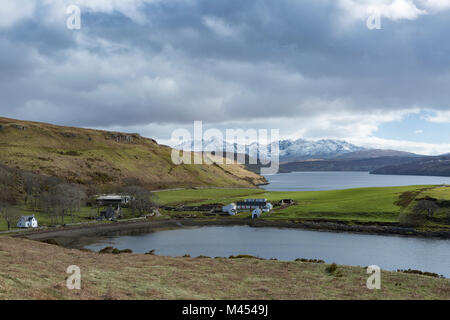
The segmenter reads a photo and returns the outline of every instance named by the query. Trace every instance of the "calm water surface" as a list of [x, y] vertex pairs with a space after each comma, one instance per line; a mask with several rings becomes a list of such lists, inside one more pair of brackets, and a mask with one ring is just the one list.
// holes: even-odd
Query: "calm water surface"
[[[386, 270], [408, 269], [409, 268], [438, 273], [450, 278], [450, 240], [424, 239], [408, 237], [367, 235], [272, 228], [253, 228], [246, 226], [213, 227], [209, 226], [197, 228], [183, 228], [133, 236], [110, 237], [86, 247], [93, 250], [99, 250], [109, 245], [122, 249], [128, 248], [138, 253], [145, 253], [154, 248], [157, 255], [180, 256], [187, 254], [194, 256], [202, 255], [226, 257], [239, 254], [248, 254], [266, 258], [276, 258], [282, 260], [293, 260], [297, 258], [322, 259], [329, 263], [334, 262], [341, 264], [366, 266], [375, 264]], [[366, 172], [295, 172], [266, 176], [270, 183], [265, 189], [275, 191], [306, 191], [344, 189], [350, 188], [439, 184], [450, 184], [450, 177], [438, 177], [383, 175], [371, 175]]]
[[107, 246], [112, 246], [122, 249], [128, 248], [138, 253], [145, 253], [154, 248], [157, 255], [180, 256], [187, 254], [193, 256], [204, 255], [214, 257], [218, 256], [223, 257], [240, 254], [248, 254], [266, 258], [276, 258], [282, 260], [293, 260], [297, 258], [322, 259], [329, 263], [334, 262], [340, 264], [366, 266], [375, 264], [386, 270], [393, 270], [410, 268], [424, 271], [435, 272], [450, 278], [450, 240], [423, 239], [406, 237], [370, 235], [310, 231], [294, 229], [266, 228], [253, 228], [246, 226], [239, 226], [213, 227], [209, 226], [196, 228], [183, 228], [174, 230], [162, 231], [134, 236], [126, 236], [107, 238], [98, 243], [86, 247], [97, 251]]
[[450, 184], [450, 177], [413, 176], [391, 175], [373, 175], [366, 172], [293, 172], [291, 173], [283, 173], [265, 176], [270, 184], [262, 188], [271, 191], [311, 191], [330, 190], [369, 187], [402, 186], [413, 185]]

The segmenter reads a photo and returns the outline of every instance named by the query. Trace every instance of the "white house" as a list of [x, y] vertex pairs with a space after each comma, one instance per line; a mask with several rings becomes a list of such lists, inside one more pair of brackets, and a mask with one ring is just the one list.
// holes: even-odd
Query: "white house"
[[22, 216], [18, 222], [17, 225], [18, 228], [37, 228], [38, 226], [38, 222], [34, 215], [30, 216]]
[[237, 209], [237, 207], [235, 203], [232, 203], [228, 205], [222, 207], [222, 212], [227, 212], [228, 214], [233, 216], [236, 215]]
[[273, 209], [273, 205], [270, 203], [266, 203], [266, 204], [262, 209], [262, 211], [267, 213], [271, 211]]
[[255, 208], [252, 212], [252, 219], [259, 218], [261, 216], [262, 212], [263, 211], [259, 208]]

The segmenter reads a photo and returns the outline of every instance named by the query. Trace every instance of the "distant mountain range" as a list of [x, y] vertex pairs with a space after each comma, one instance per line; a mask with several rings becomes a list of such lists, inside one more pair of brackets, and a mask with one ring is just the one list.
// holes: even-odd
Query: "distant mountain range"
[[414, 157], [421, 157], [421, 155], [416, 154], [408, 152], [398, 151], [394, 150], [374, 149], [367, 149], [365, 150], [348, 153], [343, 154], [336, 157], [333, 159], [342, 160], [367, 159], [385, 157], [405, 157], [409, 158]]
[[[364, 152], [359, 152], [346, 154], [345, 157], [339, 157], [332, 159], [305, 161], [299, 161], [283, 163], [280, 164], [280, 172], [305, 171], [367, 171], [373, 174], [410, 175], [435, 176], [450, 176], [450, 155], [438, 156], [424, 156], [401, 152], [397, 152], [382, 150], [368, 150], [368, 153]], [[257, 168], [248, 167], [253, 171]]]
[[394, 164], [375, 169], [370, 173], [377, 174], [386, 174], [409, 175], [416, 175], [439, 176], [450, 176], [450, 155], [447, 154], [443, 156], [429, 157], [422, 157], [406, 163], [394, 165]]
[[[450, 154], [439, 156], [427, 156], [395, 150], [373, 149], [354, 145], [345, 141], [328, 139], [315, 141], [299, 139], [297, 140], [283, 140], [279, 141], [280, 159], [280, 172], [303, 171], [368, 171], [374, 174], [393, 174], [450, 176]], [[197, 141], [195, 149], [193, 140], [174, 147], [177, 149], [189, 151], [215, 151], [220, 152], [232, 150], [233, 153], [244, 153], [247, 158], [257, 158], [260, 146], [255, 142], [247, 146], [232, 144], [225, 141], [217, 139], [211, 139], [207, 141]], [[248, 170], [259, 172], [261, 165], [247, 165]]]
[[[303, 139], [296, 140], [283, 140], [279, 141], [280, 162], [284, 162], [315, 159], [328, 159], [354, 152], [361, 152], [368, 149], [354, 145], [345, 141], [328, 139], [326, 140], [311, 141]], [[253, 158], [257, 158], [259, 153], [260, 147], [256, 142], [250, 144], [246, 146], [235, 143], [232, 144], [223, 140], [213, 138], [208, 140], [198, 141], [187, 141], [173, 147], [176, 149], [188, 151], [213, 151], [222, 152], [232, 150], [233, 153], [243, 153]], [[266, 147], [270, 150], [270, 146]]]
[[299, 139], [294, 141], [290, 140], [284, 140], [280, 141], [280, 161], [284, 162], [300, 160], [319, 159], [328, 159], [347, 154], [366, 150], [366, 148], [354, 145], [345, 141], [328, 139], [326, 140], [310, 141], [302, 139]]

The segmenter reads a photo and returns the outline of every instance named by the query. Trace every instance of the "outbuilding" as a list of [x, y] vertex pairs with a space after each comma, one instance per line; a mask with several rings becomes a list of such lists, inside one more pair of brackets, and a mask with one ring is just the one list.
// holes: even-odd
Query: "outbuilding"
[[22, 216], [18, 222], [17, 225], [18, 228], [37, 228], [38, 226], [38, 222], [34, 215], [30, 216]]
[[222, 207], [222, 212], [225, 212], [232, 216], [236, 215], [237, 209], [237, 207], [235, 203], [232, 203]]
[[273, 205], [270, 203], [266, 203], [266, 204], [262, 209], [262, 211], [267, 213], [271, 211], [273, 209]]
[[282, 206], [292, 205], [295, 204], [294, 200], [290, 199], [283, 199], [279, 201], [279, 205]]
[[96, 200], [99, 205], [103, 206], [107, 206], [114, 205], [112, 206], [125, 205], [127, 204], [131, 201], [131, 197], [127, 195], [104, 195], [103, 196], [99, 196]]
[[263, 211], [259, 208], [255, 208], [252, 212], [252, 219], [259, 218], [261, 216], [262, 212]]

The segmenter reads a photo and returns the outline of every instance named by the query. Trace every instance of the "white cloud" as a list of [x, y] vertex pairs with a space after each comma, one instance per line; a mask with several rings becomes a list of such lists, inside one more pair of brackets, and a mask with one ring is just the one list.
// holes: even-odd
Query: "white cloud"
[[364, 20], [375, 10], [380, 13], [381, 17], [387, 18], [395, 21], [404, 19], [411, 20], [417, 19], [420, 16], [426, 14], [425, 10], [418, 9], [415, 3], [411, 0], [339, 0], [340, 5], [353, 19]]
[[419, 3], [424, 7], [428, 9], [429, 11], [434, 12], [438, 12], [442, 11], [447, 10], [450, 8], [450, 0], [419, 0]]
[[11, 1], [1, 1], [0, 6], [0, 28], [7, 28], [12, 26], [20, 21], [31, 18], [33, 15], [35, 8], [35, 1], [31, 0], [15, 0]]
[[440, 144], [426, 143], [411, 141], [389, 139], [385, 139], [372, 136], [371, 137], [357, 138], [352, 138], [348, 139], [348, 141], [357, 145], [360, 145], [377, 149], [389, 149], [408, 152], [411, 152], [424, 155], [439, 155], [444, 154], [450, 152], [450, 144]]
[[365, 20], [372, 14], [376, 12], [380, 13], [381, 17], [395, 21], [402, 20], [414, 20], [423, 15], [433, 14], [450, 9], [450, 0], [339, 0], [339, 4], [349, 17], [356, 20]]
[[424, 117], [424, 120], [435, 123], [450, 123], [450, 111], [434, 111], [434, 114], [432, 115], [428, 115]]
[[225, 36], [226, 37], [234, 35], [234, 31], [232, 27], [219, 18], [210, 16], [204, 16], [203, 18], [203, 22], [205, 26], [206, 26], [216, 33], [221, 36]]
[[[403, 119], [406, 114], [418, 112], [413, 106], [418, 104], [436, 108], [443, 105], [449, 98], [447, 88], [450, 81], [447, 57], [448, 46], [428, 36], [447, 25], [440, 20], [436, 25], [424, 24], [424, 33], [419, 20], [375, 38], [359, 37], [359, 28], [337, 37], [330, 31], [335, 25], [331, 21], [337, 15], [359, 20], [366, 19], [368, 6], [378, 6], [383, 17], [392, 20], [408, 20], [449, 8], [450, 0], [338, 0], [345, 13], [324, 10], [323, 3], [332, 4], [335, 0], [313, 0], [309, 3], [295, 3], [289, 0], [255, 9], [257, 1], [237, 2], [223, 10], [222, 6], [206, 0], [172, 0], [178, 5], [162, 5], [155, 10], [144, 10], [145, 5], [162, 0], [15, 0], [1, 2], [0, 9], [0, 27], [7, 27], [25, 19], [44, 20], [32, 26], [39, 30], [25, 34], [29, 30], [19, 27], [0, 43], [0, 96], [3, 102], [2, 113], [14, 117], [74, 125], [119, 126], [156, 138], [169, 137], [171, 128], [199, 119], [219, 128], [279, 128], [284, 138], [328, 138], [359, 141], [366, 146], [366, 139], [387, 147], [410, 147], [431, 153], [444, 147], [437, 145], [391, 140], [373, 140], [381, 124]], [[80, 5], [82, 12], [106, 13], [87, 22], [79, 32], [67, 32], [65, 27], [66, 7], [70, 4]], [[441, 111], [425, 119], [434, 122], [450, 122], [450, 111]], [[121, 13], [137, 23], [150, 21], [152, 28], [144, 28], [107, 14]], [[191, 11], [183, 5], [187, 2], [194, 7]], [[48, 27], [52, 24], [60, 25], [60, 29]]]
[[163, 0], [57, 0], [8, 0], [7, 3], [16, 3], [15, 6], [19, 6], [21, 1], [31, 5], [34, 7], [40, 7], [47, 13], [41, 17], [41, 23], [60, 23], [67, 19], [66, 9], [71, 5], [75, 5], [80, 7], [82, 16], [85, 12], [111, 14], [118, 11], [120, 13], [137, 23], [141, 24], [147, 21], [145, 14], [142, 10], [144, 5], [159, 2]]

